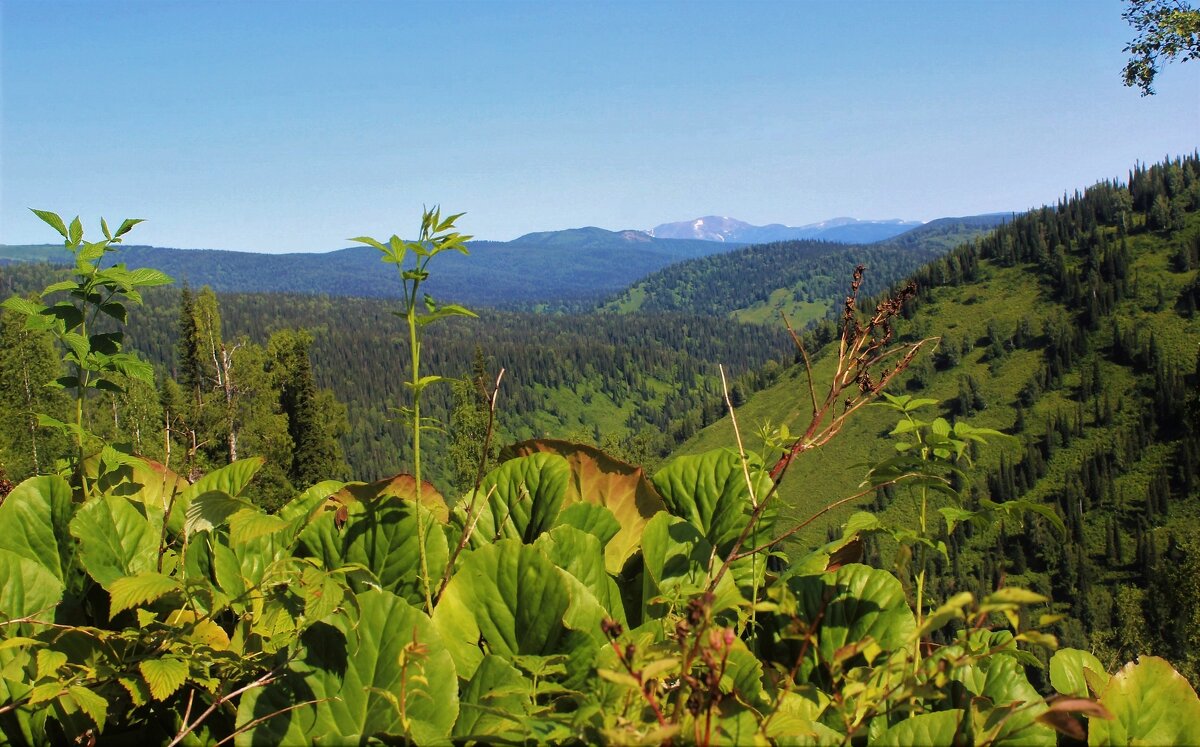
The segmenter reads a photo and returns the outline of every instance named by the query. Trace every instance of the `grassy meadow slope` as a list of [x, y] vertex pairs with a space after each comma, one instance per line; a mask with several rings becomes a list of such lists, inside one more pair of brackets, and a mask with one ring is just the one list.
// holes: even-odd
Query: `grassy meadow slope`
[[[1058, 632], [1069, 645], [1088, 646], [1114, 660], [1139, 645], [1186, 659], [1187, 675], [1195, 682], [1200, 675], [1194, 644], [1200, 629], [1200, 607], [1180, 596], [1193, 593], [1200, 577], [1200, 360], [1200, 277], [1200, 168], [1194, 159], [1135, 173], [1133, 189], [1101, 184], [1052, 210], [1035, 211], [975, 246], [964, 247], [916, 274], [921, 292], [897, 332], [906, 340], [940, 336], [939, 349], [922, 353], [893, 392], [939, 399], [938, 414], [1013, 434], [981, 450], [966, 491], [970, 501], [1028, 499], [1050, 506], [1066, 522], [1065, 536], [1039, 518], [1003, 528], [961, 527], [947, 537], [953, 561], [943, 592], [992, 588], [1003, 577], [1051, 595], [1066, 618]], [[858, 491], [867, 465], [888, 458], [895, 413], [870, 406], [853, 419], [832, 443], [803, 455], [792, 466], [780, 490], [782, 526], [800, 522], [833, 501]], [[777, 383], [749, 398], [736, 414], [748, 449], [762, 448], [754, 434], [765, 422], [803, 432], [810, 408], [803, 366], [791, 366]], [[913, 498], [904, 488], [880, 492], [830, 512], [797, 536], [791, 547], [810, 547], [857, 510], [876, 510], [887, 520], [910, 526], [916, 521]], [[695, 435], [676, 453], [694, 453], [735, 443], [728, 416]], [[814, 356], [818, 394], [832, 369], [831, 348]], [[892, 549], [879, 545], [885, 564]]]

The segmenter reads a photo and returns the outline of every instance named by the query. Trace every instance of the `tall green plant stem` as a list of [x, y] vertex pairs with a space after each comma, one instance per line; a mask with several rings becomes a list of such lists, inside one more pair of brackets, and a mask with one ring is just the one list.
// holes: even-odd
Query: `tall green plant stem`
[[[916, 588], [916, 601], [915, 608], [916, 624], [919, 629], [923, 623], [923, 600], [927, 554], [927, 548], [923, 543], [918, 546], [919, 560]], [[922, 538], [927, 537], [927, 514], [928, 492], [926, 487], [922, 486], [920, 490], [920, 503], [919, 512], [920, 534]], [[920, 660], [920, 639], [918, 638], [914, 645], [914, 666], [919, 668]]]
[[[420, 405], [420, 342], [415, 300], [420, 281], [419, 277], [413, 281], [411, 294], [406, 291], [406, 319], [409, 329], [410, 352], [413, 395], [412, 414], [413, 422], [412, 433], [415, 492], [421, 584], [427, 613], [432, 614], [433, 604], [426, 549], [426, 540], [427, 530], [421, 512], [423, 485], [421, 463], [421, 450], [420, 439], [422, 427]], [[418, 260], [418, 269], [424, 271], [424, 264]]]
[[[405, 319], [409, 332], [411, 380], [404, 383], [412, 389], [412, 406], [401, 410], [412, 419], [413, 471], [417, 515], [420, 575], [426, 611], [432, 614], [433, 600], [426, 549], [426, 535], [428, 530], [420, 513], [423, 499], [423, 486], [421, 456], [421, 432], [425, 426], [422, 420], [420, 403], [424, 388], [443, 379], [439, 376], [422, 376], [420, 368], [421, 344], [421, 329], [427, 324], [448, 316], [476, 316], [473, 312], [454, 304], [440, 305], [426, 293], [423, 298], [427, 313], [419, 313], [417, 306], [418, 292], [424, 279], [428, 277], [428, 265], [432, 258], [443, 251], [452, 249], [467, 255], [466, 242], [471, 238], [454, 231], [454, 223], [462, 214], [451, 215], [443, 219], [439, 207], [424, 211], [418, 241], [403, 241], [395, 234], [385, 243], [363, 236], [351, 240], [373, 246], [384, 254], [383, 261], [397, 266], [403, 289], [403, 309], [395, 313]], [[411, 269], [405, 269], [405, 261], [410, 251], [414, 258]]]

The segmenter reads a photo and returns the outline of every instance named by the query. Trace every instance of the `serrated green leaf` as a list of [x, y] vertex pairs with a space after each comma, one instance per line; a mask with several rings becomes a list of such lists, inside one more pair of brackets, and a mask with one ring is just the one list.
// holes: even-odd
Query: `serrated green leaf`
[[114, 238], [119, 238], [130, 231], [133, 227], [142, 222], [144, 222], [144, 219], [125, 219], [115, 233]]
[[138, 268], [129, 272], [128, 279], [129, 284], [135, 287], [151, 287], [164, 285], [168, 285], [174, 282], [174, 279], [159, 270], [151, 268]]
[[51, 682], [35, 686], [30, 691], [27, 697], [30, 704], [35, 704], [47, 701], [58, 697], [64, 693], [66, 689], [61, 682]]
[[65, 240], [69, 240], [69, 233], [66, 225], [60, 216], [53, 212], [34, 209], [30, 210], [46, 223], [56, 230]]
[[68, 693], [78, 707], [95, 723], [97, 730], [102, 731], [104, 727], [108, 708], [108, 701], [104, 698], [88, 688], [80, 686], [73, 686], [69, 688]]
[[121, 611], [152, 602], [180, 587], [174, 579], [157, 572], [143, 572], [133, 576], [120, 578], [110, 583], [111, 608], [110, 613], [113, 617]]
[[148, 659], [139, 663], [139, 668], [154, 700], [164, 700], [169, 697], [183, 685], [187, 678], [189, 670], [187, 663], [174, 657], [165, 657], [157, 659]]
[[103, 256], [108, 246], [108, 242], [89, 243], [85, 242], [76, 254], [77, 268], [85, 271], [85, 274], [89, 273], [92, 268], [91, 263]]
[[1046, 596], [1018, 587], [1003, 587], [982, 600], [982, 605], [1002, 605], [1006, 604], [1027, 605], [1044, 603], [1050, 601]]
[[68, 658], [66, 654], [60, 651], [44, 648], [38, 650], [36, 654], [37, 668], [37, 679], [39, 680], [51, 677], [57, 678], [58, 672], [61, 667], [66, 664]]
[[347, 239], [349, 241], [366, 244], [376, 248], [382, 251], [386, 251], [386, 247], [378, 241], [372, 238], [364, 236]]
[[29, 316], [33, 316], [41, 314], [48, 308], [44, 305], [19, 296], [11, 296], [0, 303], [0, 307], [6, 308], [15, 312]]
[[111, 368], [130, 378], [150, 384], [154, 384], [154, 371], [152, 365], [131, 354], [122, 353], [111, 356], [109, 364]]
[[77, 215], [72, 221], [68, 229], [68, 240], [72, 245], [76, 244], [82, 239], [83, 233], [83, 228], [79, 217]]

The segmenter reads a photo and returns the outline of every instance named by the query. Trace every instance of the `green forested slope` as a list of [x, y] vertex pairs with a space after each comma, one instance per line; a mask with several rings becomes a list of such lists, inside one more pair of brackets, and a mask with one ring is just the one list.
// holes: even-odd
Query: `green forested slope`
[[614, 311], [680, 311], [719, 315], [733, 315], [741, 321], [777, 323], [781, 311], [799, 324], [821, 318], [845, 291], [845, 280], [856, 265], [865, 264], [871, 271], [864, 286], [864, 293], [878, 292], [961, 243], [986, 233], [1008, 218], [998, 215], [939, 219], [887, 241], [864, 245], [850, 245], [811, 240], [778, 242], [751, 246], [730, 253], [691, 260], [660, 269], [605, 305]]
[[[1200, 403], [1200, 318], [1195, 311], [1200, 299], [1200, 164], [1192, 157], [1132, 173], [1129, 186], [1101, 184], [1058, 205], [1022, 216], [975, 245], [964, 246], [915, 274], [920, 293], [906, 310], [903, 338], [941, 337], [937, 351], [916, 360], [901, 385], [909, 394], [939, 399], [941, 414], [1012, 433], [1012, 441], [982, 451], [969, 491], [973, 501], [1028, 498], [1052, 507], [1068, 528], [1061, 536], [1040, 518], [978, 534], [963, 526], [945, 538], [952, 551], [940, 591], [992, 589], [1004, 578], [1051, 594], [1065, 619], [1058, 628], [1066, 644], [1089, 647], [1113, 661], [1133, 650], [1151, 650], [1181, 661], [1193, 683], [1200, 674], [1196, 645], [1200, 632]], [[782, 488], [782, 509], [788, 521], [799, 521], [838, 498], [855, 493], [869, 463], [887, 458], [894, 412], [868, 407], [834, 442], [795, 461]], [[737, 414], [744, 435], [767, 421], [802, 431], [810, 416], [803, 366], [792, 366], [777, 384], [750, 398]], [[860, 503], [887, 516], [913, 514], [913, 499], [904, 489], [889, 489]], [[695, 453], [733, 441], [727, 417], [690, 440], [680, 453]], [[815, 540], [855, 509], [847, 505], [816, 522], [801, 539]], [[814, 373], [819, 384], [832, 368], [829, 349], [818, 355]], [[808, 337], [812, 350], [833, 336], [827, 322]], [[879, 545], [885, 563], [892, 549]]]
[[[746, 393], [770, 381], [781, 366], [771, 359], [788, 357], [785, 332], [776, 326], [742, 325], [732, 328], [720, 318], [678, 314], [542, 314], [480, 310], [481, 318], [431, 327], [423, 350], [424, 370], [451, 377], [472, 376], [478, 348], [490, 384], [501, 367], [507, 370], [498, 401], [499, 441], [548, 436], [598, 443], [638, 461], [653, 462], [691, 434], [719, 417], [723, 407], [713, 360], [724, 363], [731, 376], [740, 376], [739, 391]], [[395, 409], [404, 404], [407, 340], [402, 320], [393, 315], [394, 303], [387, 300], [265, 293], [219, 295], [223, 337], [231, 347], [243, 338], [261, 345], [281, 329], [302, 328], [312, 332], [311, 359], [317, 386], [330, 389], [347, 408], [349, 427], [341, 440], [352, 476], [368, 480], [410, 469], [411, 445]], [[166, 376], [181, 379], [177, 351], [180, 321], [178, 287], [146, 291], [147, 304], [129, 314], [129, 342]], [[0, 269], [0, 295], [26, 291], [52, 283], [55, 271], [45, 265], [14, 265]], [[455, 434], [434, 434], [427, 443], [438, 485], [448, 490], [451, 476], [445, 450]], [[449, 426], [455, 401], [452, 386], [442, 384], [426, 391], [428, 413]], [[19, 361], [15, 356], [4, 371], [15, 384], [20, 377]], [[53, 379], [50, 371], [40, 372], [42, 380]], [[0, 429], [15, 427], [12, 420]]]

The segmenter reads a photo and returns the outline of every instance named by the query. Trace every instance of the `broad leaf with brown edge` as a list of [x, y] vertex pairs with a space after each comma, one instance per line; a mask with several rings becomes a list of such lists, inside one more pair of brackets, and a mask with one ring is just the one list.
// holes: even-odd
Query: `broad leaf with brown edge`
[[605, 546], [605, 566], [610, 573], [619, 573], [627, 559], [638, 551], [645, 524], [658, 512], [666, 509], [662, 499], [640, 468], [617, 460], [594, 447], [557, 440], [542, 439], [522, 442], [509, 447], [502, 456], [506, 458], [525, 456], [541, 452], [554, 453], [566, 459], [570, 466], [571, 476], [564, 502], [564, 507], [580, 502], [587, 502], [606, 507], [617, 519], [622, 529]]
[[[367, 503], [386, 497], [395, 497], [404, 500], [414, 500], [417, 496], [415, 477], [409, 474], [400, 474], [369, 483], [352, 483], [332, 495], [331, 499], [346, 504], [355, 501]], [[421, 504], [427, 509], [444, 525], [448, 520], [449, 509], [443, 496], [430, 482], [423, 481], [420, 498]]]

